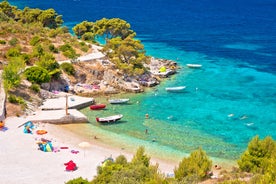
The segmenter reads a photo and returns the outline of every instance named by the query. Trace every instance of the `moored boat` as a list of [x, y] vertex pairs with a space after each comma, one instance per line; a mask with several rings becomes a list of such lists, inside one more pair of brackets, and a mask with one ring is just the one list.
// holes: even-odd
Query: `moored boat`
[[96, 110], [103, 109], [107, 106], [104, 104], [94, 104], [96, 105], [91, 105], [90, 108], [92, 110]]
[[201, 68], [203, 66], [200, 64], [186, 64], [186, 66], [188, 66], [190, 68]]
[[169, 87], [165, 88], [167, 92], [168, 91], [173, 92], [178, 92], [182, 91], [187, 87], [185, 86], [179, 86], [175, 87]]
[[126, 103], [130, 100], [128, 99], [111, 99], [110, 98], [109, 103], [114, 104], [119, 104]]
[[118, 114], [116, 115], [105, 117], [96, 117], [96, 121], [102, 123], [104, 123], [115, 122], [119, 120], [124, 116], [122, 114]]

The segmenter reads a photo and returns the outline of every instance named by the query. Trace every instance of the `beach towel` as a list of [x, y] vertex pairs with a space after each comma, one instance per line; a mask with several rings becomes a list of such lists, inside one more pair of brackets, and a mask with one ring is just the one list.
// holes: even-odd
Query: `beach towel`
[[76, 163], [75, 163], [71, 160], [68, 162], [63, 164], [66, 166], [65, 170], [68, 171], [75, 171], [77, 168]]

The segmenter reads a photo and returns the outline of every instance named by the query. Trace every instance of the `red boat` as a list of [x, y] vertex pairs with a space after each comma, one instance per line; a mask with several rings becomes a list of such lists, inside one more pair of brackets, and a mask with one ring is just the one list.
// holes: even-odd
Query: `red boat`
[[90, 108], [92, 110], [98, 110], [103, 109], [107, 106], [104, 104], [94, 104], [96, 105], [91, 105]]

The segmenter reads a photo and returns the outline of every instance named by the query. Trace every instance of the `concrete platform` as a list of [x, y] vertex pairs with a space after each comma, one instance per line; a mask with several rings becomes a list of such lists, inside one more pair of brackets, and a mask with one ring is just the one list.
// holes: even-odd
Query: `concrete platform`
[[32, 121], [35, 123], [44, 123], [59, 124], [78, 123], [87, 123], [88, 121], [87, 117], [76, 109], [68, 109], [68, 113], [66, 116], [66, 110], [56, 110], [38, 111], [34, 113], [36, 114], [27, 117], [28, 121]]
[[[58, 110], [65, 109], [66, 107], [66, 94], [62, 93], [59, 97], [45, 100], [45, 102], [43, 102], [43, 105], [39, 107], [42, 110]], [[84, 108], [94, 103], [94, 99], [92, 98], [84, 97], [73, 95], [67, 94], [68, 96], [68, 109], [79, 109]]]

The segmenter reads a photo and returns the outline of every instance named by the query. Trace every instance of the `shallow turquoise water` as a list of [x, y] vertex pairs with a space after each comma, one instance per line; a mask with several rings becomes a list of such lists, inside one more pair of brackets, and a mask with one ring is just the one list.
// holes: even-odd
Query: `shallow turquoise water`
[[[275, 130], [276, 126], [276, 98], [275, 100], [276, 88], [275, 84], [276, 78], [274, 74], [257, 71], [255, 67], [242, 61], [215, 57], [214, 58], [208, 57], [202, 54], [190, 52], [184, 52], [158, 44], [160, 48], [156, 49], [157, 45], [147, 45], [150, 52], [155, 56], [160, 57], [156, 50], [161, 51], [163, 58], [171, 58], [177, 60], [181, 67], [178, 73], [162, 82], [160, 85], [142, 94], [130, 95], [124, 94], [120, 97], [131, 99], [129, 104], [123, 105], [114, 105], [108, 104], [107, 109], [102, 111], [90, 111], [88, 108], [81, 111], [89, 117], [91, 124], [91, 128], [96, 126], [101, 129], [116, 133], [117, 136], [123, 136], [125, 141], [128, 137], [131, 144], [136, 145], [150, 143], [155, 138], [154, 149], [159, 149], [159, 153], [167, 151], [172, 154], [189, 153], [200, 146], [206, 151], [209, 156], [225, 159], [237, 159], [242, 152], [246, 149], [248, 143], [254, 135], [259, 135], [262, 137], [269, 135], [276, 139], [276, 134]], [[101, 125], [95, 122], [95, 116], [104, 116], [121, 113], [125, 116], [120, 122], [110, 125]], [[181, 93], [168, 93], [164, 88], [170, 86], [178, 86], [185, 85], [186, 87], [185, 91]], [[185, 66], [186, 63], [199, 63], [204, 66], [200, 69], [190, 69]], [[107, 103], [105, 97], [97, 100], [102, 103]], [[145, 114], [149, 114], [149, 119], [145, 119]], [[144, 134], [146, 129], [148, 129], [148, 134]], [[141, 144], [141, 140], [146, 141]]]

